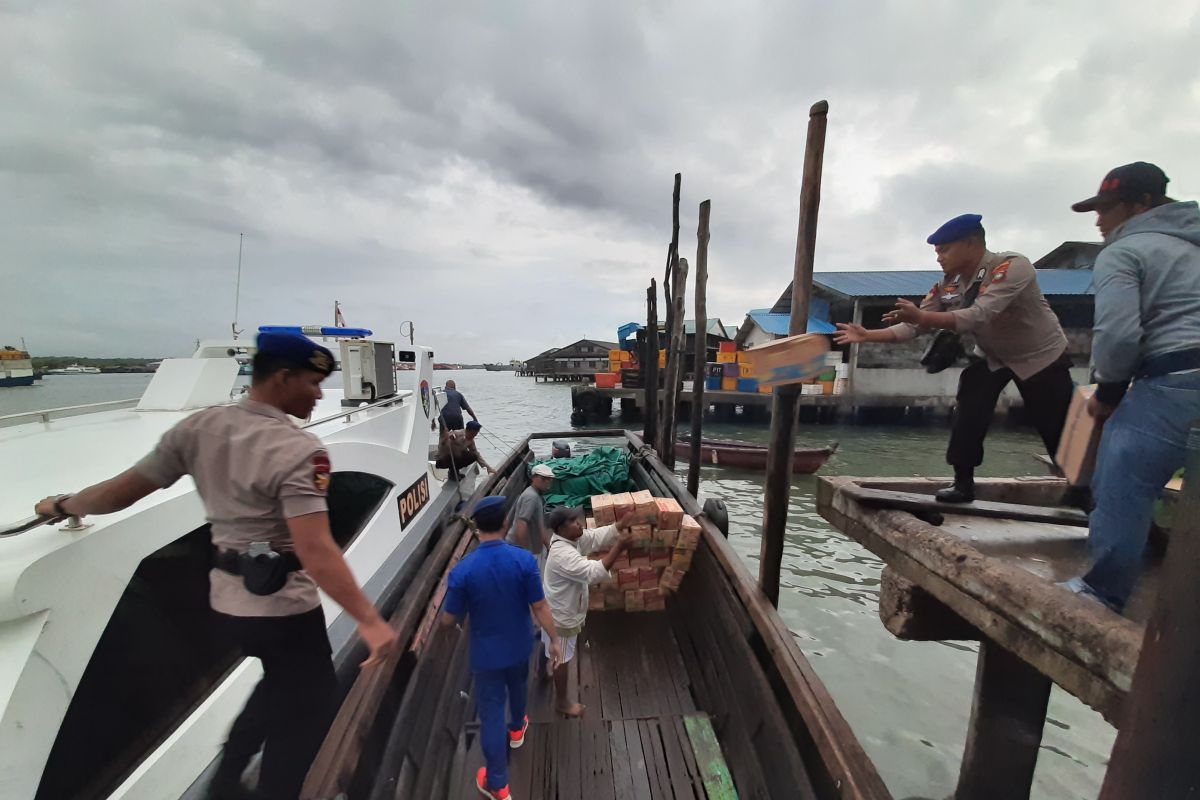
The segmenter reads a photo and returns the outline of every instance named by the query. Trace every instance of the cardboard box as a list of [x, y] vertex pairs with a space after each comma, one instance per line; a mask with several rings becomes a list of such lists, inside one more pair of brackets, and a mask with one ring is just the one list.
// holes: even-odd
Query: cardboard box
[[650, 560], [649, 553], [644, 550], [636, 554], [631, 554], [629, 561], [630, 561], [630, 568], [650, 568]]
[[618, 586], [622, 589], [636, 588], [640, 580], [639, 568], [629, 567], [631, 568], [622, 569], [618, 571]]
[[679, 534], [676, 542], [676, 546], [682, 545], [689, 549], [695, 549], [701, 536], [701, 527], [697, 521], [689, 515], [684, 514], [681, 519]]
[[639, 568], [639, 588], [643, 589], [657, 587], [659, 582], [659, 573], [653, 567]]
[[678, 535], [678, 529], [657, 529], [655, 534], [654, 545], [669, 549], [673, 548], [676, 544]]
[[593, 517], [597, 526], [605, 526], [615, 523], [613, 501], [613, 496], [608, 494], [602, 495], [596, 495], [591, 498]]
[[625, 606], [625, 591], [618, 589], [607, 590], [604, 594], [604, 604], [605, 610], [623, 610]]
[[614, 562], [611, 571], [616, 572], [622, 569], [627, 569], [631, 567], [630, 559], [627, 551], [618, 556]]
[[600, 611], [606, 609], [606, 593], [602, 590], [593, 589], [589, 594], [588, 603], [588, 611]]
[[634, 501], [634, 514], [639, 521], [648, 524], [653, 524], [655, 518], [657, 513], [657, 504], [655, 496], [648, 490], [644, 490], [632, 494]]
[[753, 377], [759, 381], [760, 385], [773, 386], [802, 382], [805, 378], [818, 374], [826, 368], [825, 357], [830, 348], [828, 337], [820, 334], [804, 334], [783, 338], [747, 350], [749, 362], [753, 368]]
[[665, 593], [658, 587], [654, 587], [641, 590], [643, 607], [645, 611], [660, 611], [665, 610]]
[[649, 556], [651, 567], [657, 569], [661, 569], [669, 566], [671, 562], [671, 550], [664, 547], [652, 549]]
[[632, 546], [636, 548], [649, 548], [653, 543], [653, 538], [654, 530], [649, 524], [631, 526]]
[[668, 566], [664, 569], [660, 579], [660, 588], [670, 591], [677, 591], [680, 587], [685, 571], [672, 566]]
[[612, 495], [613, 501], [614, 522], [634, 510], [634, 502], [631, 494], [629, 492]]
[[585, 525], [586, 529], [595, 529], [596, 525], [594, 517], [586, 517], [585, 521]]
[[635, 589], [625, 591], [625, 610], [631, 612], [640, 611], [644, 611], [645, 607], [642, 593], [640, 589]]
[[664, 530], [679, 529], [685, 517], [682, 507], [674, 498], [657, 498], [658, 513], [657, 518], [657, 527]]
[[673, 552], [670, 567], [680, 571], [685, 572], [691, 567], [694, 554], [694, 550], [680, 549], [678, 546]]
[[1095, 385], [1077, 386], [1073, 395], [1055, 459], [1056, 463], [1070, 484], [1082, 486], [1090, 484], [1102, 431], [1102, 424], [1088, 414], [1086, 405], [1096, 390]]

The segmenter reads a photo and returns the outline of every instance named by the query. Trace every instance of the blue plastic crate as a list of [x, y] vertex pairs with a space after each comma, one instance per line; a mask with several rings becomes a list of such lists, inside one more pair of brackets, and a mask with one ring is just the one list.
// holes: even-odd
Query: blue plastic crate
[[759, 383], [757, 379], [751, 378], [740, 378], [737, 383], [737, 388], [739, 392], [757, 392], [759, 388]]

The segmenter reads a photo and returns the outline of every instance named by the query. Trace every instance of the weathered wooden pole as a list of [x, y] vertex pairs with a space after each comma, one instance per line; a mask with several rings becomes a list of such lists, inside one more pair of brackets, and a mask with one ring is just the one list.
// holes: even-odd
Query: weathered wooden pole
[[668, 332], [667, 360], [664, 385], [664, 398], [660, 432], [661, 438], [659, 448], [660, 460], [673, 469], [675, 463], [674, 446], [681, 384], [682, 364], [684, 357], [684, 332], [685, 300], [688, 266], [687, 260], [679, 257], [672, 279], [673, 296], [671, 303], [673, 308], [671, 328]]
[[657, 290], [655, 279], [651, 279], [650, 285], [647, 290], [647, 325], [644, 339], [641, 371], [643, 386], [644, 410], [644, 441], [654, 443], [658, 422], [658, 372], [657, 361], [658, 339]]
[[[799, 385], [789, 384], [774, 389], [765, 492], [759, 582], [764, 593], [773, 605], [778, 606], [780, 574], [789, 501], [795, 423], [798, 405]], [[814, 260], [828, 105], [823, 99], [811, 107], [804, 161], [790, 313], [789, 335], [806, 333]]]
[[687, 490], [694, 497], [698, 496], [702, 431], [702, 425], [705, 407], [704, 397], [707, 348], [706, 286], [707, 282], [707, 253], [710, 236], [709, 227], [711, 200], [706, 200], [700, 204], [697, 237], [697, 265], [695, 289], [695, 317], [697, 327], [695, 341], [695, 362], [693, 376], [691, 435], [692, 448], [689, 459]]
[[679, 213], [681, 190], [681, 173], [675, 173], [672, 200], [672, 236], [669, 244], [663, 282], [664, 298], [667, 307], [664, 322], [668, 337], [672, 327], [674, 309], [672, 301], [674, 295], [674, 274], [678, 261]]
[[1200, 735], [1200, 686], [1196, 679], [1200, 672], [1200, 611], [1200, 427], [1193, 427], [1189, 435], [1187, 464], [1182, 493], [1165, 559], [1154, 612], [1146, 628], [1140, 655], [1099, 800], [1132, 800], [1136, 798], [1200, 798], [1200, 763], [1195, 756]]

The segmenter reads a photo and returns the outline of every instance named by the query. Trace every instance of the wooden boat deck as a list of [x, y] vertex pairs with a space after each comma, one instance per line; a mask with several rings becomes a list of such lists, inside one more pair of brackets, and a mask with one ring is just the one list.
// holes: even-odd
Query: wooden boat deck
[[[582, 719], [568, 719], [555, 712], [553, 684], [536, 677], [536, 663], [531, 664], [528, 714], [531, 722], [524, 748], [510, 752], [510, 788], [520, 798], [649, 798], [669, 800], [699, 800], [728, 797], [731, 787], [727, 772], [704, 765], [703, 742], [692, 743], [687, 718], [710, 720], [696, 708], [682, 654], [665, 611], [630, 615], [615, 612], [592, 612], [571, 669], [573, 693], [588, 707]], [[466, 756], [456, 783], [467, 797], [473, 789], [475, 769], [483, 762], [475, 724], [468, 725], [460, 735]], [[724, 765], [717, 750], [716, 764]]]

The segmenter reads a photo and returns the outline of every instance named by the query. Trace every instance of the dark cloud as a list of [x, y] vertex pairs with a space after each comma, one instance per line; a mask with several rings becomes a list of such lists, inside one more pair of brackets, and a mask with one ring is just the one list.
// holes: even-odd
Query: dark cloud
[[338, 298], [353, 320], [394, 336], [405, 319], [448, 360], [520, 358], [583, 335], [610, 339], [618, 324], [642, 317], [645, 284], [660, 275], [670, 230], [671, 175], [684, 172], [681, 253], [694, 255], [696, 204], [713, 199], [709, 308], [732, 323], [749, 308], [770, 305], [790, 278], [807, 108], [820, 97], [831, 102], [817, 269], [928, 268], [924, 236], [944, 218], [970, 209], [984, 214], [992, 243], [1038, 256], [1064, 239], [1092, 238], [1090, 219], [1066, 211], [1112, 165], [1144, 157], [1163, 164], [1181, 196], [1200, 194], [1195, 105], [1200, 79], [1193, 52], [1200, 18], [1195, 1], [1155, 14], [1122, 3], [994, 4], [884, 2], [716, 4], [446, 4], [114, 3], [99, 6], [9, 3], [0, 10], [0, 217], [6, 285], [20, 285], [22, 302], [6, 310], [0, 341], [24, 335], [39, 352], [182, 354], [195, 338], [222, 335], [231, 323], [238, 234], [246, 233], [241, 324], [323, 321]]

